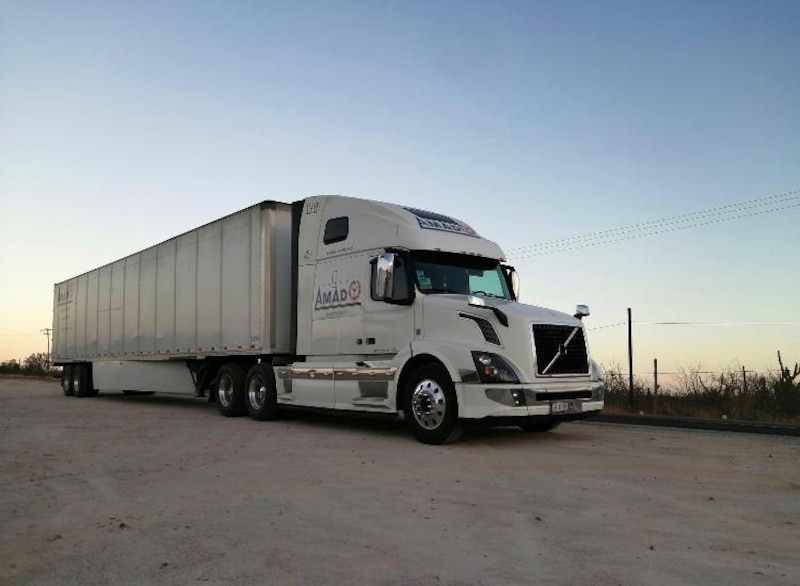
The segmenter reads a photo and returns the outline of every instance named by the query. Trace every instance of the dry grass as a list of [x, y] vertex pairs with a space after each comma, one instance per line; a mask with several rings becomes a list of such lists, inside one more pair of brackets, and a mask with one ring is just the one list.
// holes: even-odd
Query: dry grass
[[800, 423], [800, 382], [785, 373], [752, 374], [742, 378], [742, 373], [734, 369], [715, 375], [704, 374], [698, 369], [682, 371], [681, 376], [668, 387], [661, 388], [657, 396], [644, 386], [640, 380], [634, 380], [633, 401], [631, 405], [628, 379], [616, 368], [606, 370], [606, 411], [613, 413], [641, 413], [711, 419], [725, 418], [739, 420], [793, 423]]

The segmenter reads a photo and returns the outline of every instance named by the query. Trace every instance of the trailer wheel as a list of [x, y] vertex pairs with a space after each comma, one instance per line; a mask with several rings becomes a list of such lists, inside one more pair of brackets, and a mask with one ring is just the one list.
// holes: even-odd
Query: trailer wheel
[[464, 433], [458, 418], [458, 403], [454, 386], [446, 369], [438, 364], [429, 363], [419, 367], [410, 374], [404, 396], [404, 413], [414, 436], [423, 443], [436, 445], [458, 441]]
[[72, 386], [72, 365], [65, 365], [62, 370], [61, 381], [61, 387], [63, 392], [65, 396], [74, 396], [74, 390]]
[[534, 422], [530, 422], [519, 426], [521, 430], [525, 432], [540, 433], [550, 431], [554, 429], [560, 425], [560, 422], [556, 421], [552, 421], [544, 420], [545, 421]]
[[278, 410], [276, 384], [272, 367], [268, 364], [261, 363], [253, 365], [247, 374], [245, 387], [246, 395], [245, 400], [246, 408], [251, 418], [259, 421], [276, 419], [278, 415]]
[[240, 365], [235, 363], [229, 363], [220, 368], [216, 380], [215, 388], [216, 390], [216, 402], [219, 410], [222, 415], [228, 417], [242, 416], [245, 412], [244, 390], [245, 374], [244, 368]]
[[73, 391], [76, 397], [91, 397], [97, 394], [92, 385], [90, 366], [85, 364], [77, 364], [72, 366], [72, 374], [71, 378]]

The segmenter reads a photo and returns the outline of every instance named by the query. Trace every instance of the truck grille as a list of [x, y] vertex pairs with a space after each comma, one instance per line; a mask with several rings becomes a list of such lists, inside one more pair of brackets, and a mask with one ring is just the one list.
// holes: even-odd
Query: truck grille
[[[578, 327], [568, 344], [565, 344], [577, 327], [571, 326], [540, 324], [533, 324], [533, 332], [537, 362], [537, 373], [541, 375], [588, 374], [589, 368], [585, 341], [582, 328]], [[546, 372], [548, 365], [552, 365]]]

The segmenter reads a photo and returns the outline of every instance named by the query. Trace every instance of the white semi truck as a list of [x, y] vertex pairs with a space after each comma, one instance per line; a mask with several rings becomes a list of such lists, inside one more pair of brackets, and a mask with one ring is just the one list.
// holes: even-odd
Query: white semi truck
[[54, 285], [54, 363], [63, 366], [62, 389], [67, 396], [89, 397], [102, 392], [148, 393], [161, 392], [208, 396], [225, 416], [249, 415], [256, 420], [275, 419], [284, 408], [297, 407], [385, 414], [406, 419], [416, 439], [432, 445], [457, 440], [468, 422], [515, 426], [528, 431], [548, 431], [563, 421], [585, 418], [601, 412], [604, 396], [601, 373], [589, 354], [582, 318], [589, 310], [579, 305], [574, 315], [518, 303], [518, 278], [499, 247], [457, 219], [399, 205], [339, 196], [316, 196], [292, 203], [265, 201], [84, 274]]

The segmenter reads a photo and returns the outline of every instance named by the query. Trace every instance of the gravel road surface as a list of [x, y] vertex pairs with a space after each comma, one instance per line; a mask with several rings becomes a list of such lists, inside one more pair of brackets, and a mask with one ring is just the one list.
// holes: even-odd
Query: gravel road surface
[[800, 438], [592, 423], [571, 423], [545, 434], [526, 434], [510, 428], [472, 430], [459, 444], [437, 447], [418, 444], [399, 422], [295, 413], [276, 423], [224, 418], [202, 400], [164, 396], [67, 398], [53, 382], [0, 379], [0, 584], [379, 584], [388, 585], [433, 584], [686, 585], [800, 585]]

